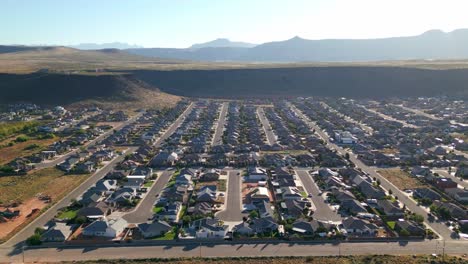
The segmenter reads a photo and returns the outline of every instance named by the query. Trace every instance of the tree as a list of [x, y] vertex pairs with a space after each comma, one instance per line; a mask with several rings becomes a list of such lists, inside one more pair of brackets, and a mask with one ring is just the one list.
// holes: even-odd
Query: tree
[[87, 218], [84, 216], [80, 216], [76, 217], [76, 218], [74, 222], [75, 222], [75, 223], [80, 225], [85, 223], [87, 222]]
[[249, 215], [250, 218], [258, 218], [259, 216], [258, 212], [255, 210], [254, 210], [250, 212]]
[[414, 216], [413, 214], [412, 220], [413, 220], [419, 224], [423, 223], [424, 221], [424, 217], [422, 215], [416, 214]]
[[45, 232], [44, 228], [40, 227], [37, 227], [34, 232], [34, 234], [36, 234], [40, 236]]
[[33, 235], [28, 238], [27, 237], [26, 243], [29, 245], [34, 246], [41, 245], [42, 243], [41, 239], [41, 235], [39, 234], [35, 234]]
[[189, 224], [192, 220], [190, 216], [184, 216], [182, 219], [184, 224]]
[[400, 232], [400, 235], [403, 236], [409, 236], [410, 234], [408, 230], [404, 229], [403, 228]]

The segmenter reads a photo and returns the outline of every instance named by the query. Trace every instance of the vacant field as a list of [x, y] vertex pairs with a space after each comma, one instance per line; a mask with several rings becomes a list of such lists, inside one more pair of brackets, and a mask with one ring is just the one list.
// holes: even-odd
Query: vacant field
[[7, 204], [14, 201], [22, 202], [30, 199], [41, 193], [45, 195], [50, 195], [53, 201], [59, 199], [88, 177], [88, 175], [66, 175], [61, 171], [55, 168], [47, 168], [22, 176], [14, 176], [0, 177], [0, 204]]
[[5, 164], [9, 162], [18, 157], [22, 157], [30, 155], [38, 152], [42, 150], [54, 142], [58, 140], [56, 137], [51, 139], [30, 139], [24, 142], [16, 142], [11, 146], [7, 146], [0, 149], [0, 164]]
[[378, 173], [387, 179], [391, 182], [397, 187], [402, 190], [407, 189], [412, 189], [422, 187], [425, 185], [408, 173], [400, 169], [385, 169], [383, 170], [379, 170]]
[[[381, 256], [376, 255], [372, 256], [354, 256], [332, 257], [279, 257], [237, 258], [209, 258], [175, 259], [167, 259], [131, 260], [106, 260], [105, 263], [127, 263], [125, 264], [138, 263], [142, 264], [149, 263], [161, 263], [159, 262], [178, 264], [190, 264], [188, 263], [203, 264], [207, 263], [214, 264], [235, 264], [239, 263], [246, 264], [323, 264], [358, 264], [362, 263], [369, 264], [415, 264], [430, 263], [434, 264], [443, 263], [467, 263], [467, 260], [455, 257], [446, 257], [445, 262], [440, 259], [437, 259], [430, 256], [391, 256], [385, 255]], [[75, 263], [85, 263], [89, 264], [100, 263], [104, 263], [101, 261], [89, 261], [85, 262], [72, 262]]]

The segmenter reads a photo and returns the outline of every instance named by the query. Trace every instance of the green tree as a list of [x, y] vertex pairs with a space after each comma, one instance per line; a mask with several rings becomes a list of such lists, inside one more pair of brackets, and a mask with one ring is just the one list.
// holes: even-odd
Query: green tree
[[249, 215], [250, 218], [258, 218], [259, 216], [258, 212], [255, 210], [254, 210], [250, 212]]
[[42, 243], [41, 239], [41, 235], [37, 234], [35, 234], [33, 235], [28, 238], [27, 238], [26, 242], [27, 244], [32, 246], [41, 245]]

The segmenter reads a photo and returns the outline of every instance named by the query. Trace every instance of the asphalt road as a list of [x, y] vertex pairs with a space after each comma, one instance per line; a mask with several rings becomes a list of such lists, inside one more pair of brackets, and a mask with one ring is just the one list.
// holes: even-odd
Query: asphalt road
[[402, 120], [394, 118], [388, 115], [387, 115], [375, 110], [367, 108], [367, 107], [361, 105], [364, 109], [368, 111], [378, 115], [386, 120], [398, 122], [402, 124], [404, 126], [414, 128], [418, 128], [418, 126], [410, 124]]
[[[90, 141], [83, 145], [87, 148], [95, 145], [99, 142], [103, 140], [114, 132], [114, 130], [118, 131], [129, 124], [130, 124], [136, 121], [143, 113], [138, 113], [138, 114], [134, 116], [128, 120], [124, 122], [115, 128], [107, 131], [102, 134], [96, 138]], [[53, 167], [63, 162], [67, 159], [74, 154], [76, 154], [80, 149], [81, 148], [77, 148], [67, 153], [60, 157], [53, 160], [42, 162], [44, 163], [39, 163], [35, 164], [35, 168], [38, 169]]]
[[394, 195], [398, 197], [400, 202], [406, 205], [409, 210], [424, 217], [425, 223], [429, 226], [443, 238], [446, 240], [452, 240], [452, 231], [446, 227], [443, 223], [439, 222], [430, 222], [428, 219], [428, 213], [422, 207], [418, 206], [416, 202], [408, 197], [404, 192], [399, 189], [385, 178], [376, 172], [375, 168], [370, 167], [366, 165], [356, 158], [356, 156], [350, 151], [348, 151], [336, 145], [337, 144], [330, 143], [328, 135], [319, 127], [314, 123], [294, 106], [291, 105], [293, 110], [313, 129], [315, 129], [316, 133], [325, 141], [330, 149], [335, 150], [340, 154], [344, 156], [347, 153], [349, 153], [351, 161], [359, 168], [364, 172], [369, 174], [370, 177], [374, 177], [380, 180], [382, 187], [387, 190], [392, 190]]
[[442, 118], [439, 118], [435, 116], [424, 112], [418, 109], [415, 109], [407, 107], [406, 106], [393, 104], [395, 106], [399, 107], [403, 109], [414, 113], [418, 115], [420, 115], [426, 117], [430, 119], [437, 120], [442, 120]]
[[370, 127], [351, 118], [329, 106], [329, 105], [324, 102], [320, 102], [322, 106], [328, 109], [333, 112], [334, 112], [347, 121], [355, 124], [361, 127], [361, 129], [372, 135], [373, 133], [373, 129]]
[[216, 215], [218, 218], [226, 222], [231, 222], [242, 221], [243, 214], [242, 211], [242, 200], [241, 194], [242, 176], [237, 174], [242, 172], [239, 170], [228, 170], [227, 194], [225, 204], [225, 210], [218, 212]]
[[262, 107], [258, 107], [257, 110], [257, 114], [264, 129], [266, 135], [267, 141], [269, 145], [273, 145], [277, 143], [275, 134], [274, 134], [270, 124], [268, 120], [265, 115], [264, 111]]
[[173, 134], [182, 123], [188, 114], [192, 111], [193, 107], [193, 103], [191, 103], [187, 108], [173, 123], [163, 134], [163, 135], [156, 140], [154, 144], [154, 146], [159, 147], [161, 144], [162, 143]]
[[166, 170], [161, 173], [156, 180], [156, 181], [148, 192], [145, 196], [139, 203], [138, 205], [133, 211], [126, 214], [123, 217], [128, 223], [133, 224], [137, 224], [147, 222], [149, 218], [153, 217], [153, 211], [154, 203], [157, 197], [158, 197], [169, 181], [173, 173], [173, 171]]
[[222, 137], [226, 120], [227, 113], [228, 107], [228, 103], [226, 102], [224, 102], [221, 107], [221, 109], [218, 120], [216, 129], [215, 130], [215, 134], [213, 135], [212, 146], [222, 145]]
[[338, 222], [342, 220], [340, 215], [333, 211], [324, 201], [323, 197], [319, 195], [320, 191], [318, 187], [307, 170], [300, 170], [296, 169], [296, 172], [308, 194], [312, 194], [312, 200], [316, 208], [313, 217], [318, 220], [325, 221], [329, 221]]
[[230, 243], [216, 244], [209, 241], [205, 243], [194, 243], [190, 241], [185, 243], [172, 243], [142, 246], [130, 245], [99, 247], [73, 247], [51, 248], [32, 248], [26, 249], [23, 256], [20, 250], [12, 255], [7, 255], [11, 252], [6, 249], [0, 249], [0, 262], [20, 263], [27, 262], [43, 262], [76, 261], [110, 259], [125, 259], [199, 257], [250, 257], [273, 256], [329, 256], [379, 254], [398, 255], [427, 254], [467, 254], [467, 248], [466, 243], [449, 241], [445, 242], [434, 240], [432, 241], [402, 242], [368, 242], [352, 243], [344, 242], [335, 244], [327, 243], [305, 244], [280, 242], [266, 243]]
[[[68, 194], [62, 199], [53, 205], [45, 212], [38, 217], [9, 240], [5, 243], [0, 246], [10, 247], [15, 246], [21, 243], [34, 233], [35, 228], [44, 226], [47, 222], [51, 220], [57, 213], [59, 209], [65, 207], [69, 205], [72, 199], [76, 199], [87, 190], [92, 186], [96, 184], [96, 182], [102, 178], [116, 166], [120, 162], [125, 159], [125, 153], [115, 158], [105, 166], [96, 172], [83, 182], [83, 183]], [[137, 147], [131, 147], [125, 152], [132, 152], [136, 151]]]

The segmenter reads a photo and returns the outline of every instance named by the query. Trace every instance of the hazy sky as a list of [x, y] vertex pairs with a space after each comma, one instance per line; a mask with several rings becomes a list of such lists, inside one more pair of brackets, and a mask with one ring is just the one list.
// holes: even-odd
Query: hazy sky
[[67, 45], [82, 43], [103, 43], [116, 41], [142, 45], [146, 47], [187, 47], [194, 43], [204, 42], [220, 37], [238, 41], [257, 43], [288, 39], [296, 35], [309, 39], [340, 38], [373, 38], [395, 36], [416, 35], [430, 29], [441, 29], [448, 32], [458, 28], [468, 28], [468, 0], [275, 0], [79, 0], [0, 0], [0, 44], [44, 44]]

